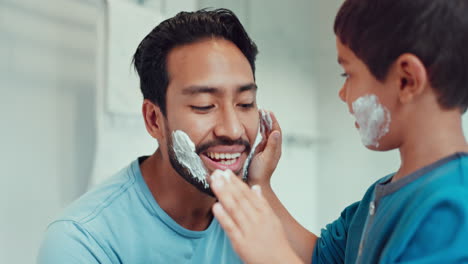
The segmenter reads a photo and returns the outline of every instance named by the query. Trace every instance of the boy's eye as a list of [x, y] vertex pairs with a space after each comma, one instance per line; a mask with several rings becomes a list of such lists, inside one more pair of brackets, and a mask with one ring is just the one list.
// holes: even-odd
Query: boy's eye
[[342, 77], [347, 79], [348, 77], [349, 79], [349, 74], [345, 73], [342, 73], [341, 76]]
[[210, 105], [206, 106], [190, 106], [193, 110], [202, 111], [207, 111], [213, 108], [215, 106], [213, 105]]

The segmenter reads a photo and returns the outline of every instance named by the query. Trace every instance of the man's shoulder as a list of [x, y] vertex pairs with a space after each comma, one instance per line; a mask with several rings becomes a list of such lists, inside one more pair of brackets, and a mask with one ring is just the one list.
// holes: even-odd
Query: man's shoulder
[[132, 170], [132, 163], [115, 174], [105, 181], [91, 189], [69, 205], [62, 213], [52, 224], [57, 222], [70, 221], [83, 225], [97, 220], [103, 215], [112, 213], [112, 207], [131, 202], [126, 198], [129, 198], [128, 193], [131, 192], [135, 185], [136, 178]]

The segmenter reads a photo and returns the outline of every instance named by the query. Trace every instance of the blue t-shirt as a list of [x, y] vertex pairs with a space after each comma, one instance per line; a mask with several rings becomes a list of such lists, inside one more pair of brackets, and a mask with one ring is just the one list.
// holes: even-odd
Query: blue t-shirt
[[406, 177], [394, 182], [390, 182], [392, 175], [383, 178], [371, 186], [361, 201], [346, 208], [342, 213], [340, 218], [323, 229], [314, 249], [313, 264], [322, 263], [468, 263], [468, 153], [457, 153], [419, 170]]
[[60, 218], [49, 225], [45, 238], [41, 246], [38, 258], [38, 264], [109, 263], [147, 264], [152, 263], [204, 263], [242, 263], [234, 251], [227, 236], [222, 229], [215, 217], [205, 231], [192, 231], [184, 228], [177, 223], [159, 207], [146, 184], [141, 174], [138, 159], [106, 182], [83, 196], [71, 205]]

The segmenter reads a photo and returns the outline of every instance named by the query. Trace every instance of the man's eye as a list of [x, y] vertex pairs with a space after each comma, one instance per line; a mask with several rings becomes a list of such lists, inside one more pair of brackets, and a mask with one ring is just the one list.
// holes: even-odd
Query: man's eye
[[214, 106], [212, 105], [208, 105], [210, 106], [190, 106], [193, 110], [202, 111], [207, 111], [213, 108]]
[[348, 77], [349, 79], [349, 74], [345, 73], [342, 73], [341, 76], [342, 77], [347, 79]]
[[239, 104], [240, 107], [245, 108], [252, 108], [256, 105], [255, 104], [253, 101], [252, 103], [246, 104]]

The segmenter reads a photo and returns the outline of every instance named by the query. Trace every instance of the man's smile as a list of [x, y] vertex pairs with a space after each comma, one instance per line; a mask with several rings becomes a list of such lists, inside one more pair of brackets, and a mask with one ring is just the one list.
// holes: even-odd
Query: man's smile
[[231, 145], [229, 146], [217, 146], [211, 147], [205, 151], [200, 154], [200, 156], [208, 171], [212, 172], [217, 169], [222, 170], [230, 169], [232, 171], [237, 174], [241, 172], [242, 167], [245, 161], [248, 154], [246, 146], [240, 145]]

